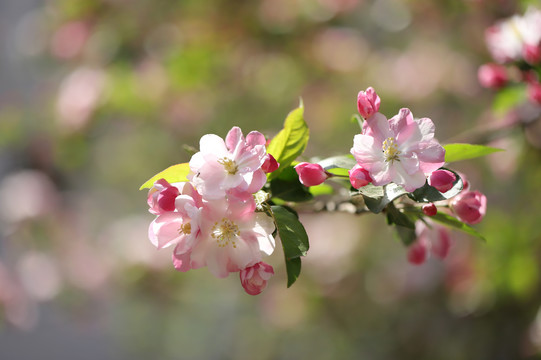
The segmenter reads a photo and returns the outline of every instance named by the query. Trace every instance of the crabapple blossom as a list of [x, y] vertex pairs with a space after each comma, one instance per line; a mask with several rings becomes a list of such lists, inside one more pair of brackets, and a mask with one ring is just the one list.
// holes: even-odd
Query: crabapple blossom
[[408, 249], [408, 261], [413, 264], [419, 265], [425, 262], [429, 254], [430, 253], [443, 260], [448, 254], [451, 245], [451, 241], [449, 231], [444, 227], [436, 224], [431, 221], [425, 220], [427, 223], [419, 220], [415, 223], [417, 239]]
[[357, 189], [361, 187], [365, 186], [371, 182], [372, 180], [369, 175], [368, 171], [358, 164], [356, 164], [353, 168], [348, 171], [350, 182], [353, 187]]
[[301, 162], [294, 167], [299, 177], [300, 182], [304, 185], [308, 187], [318, 185], [324, 182], [328, 177], [328, 173], [323, 169], [321, 165], [312, 163], [305, 162]]
[[247, 203], [224, 198], [216, 200], [206, 201], [203, 206], [201, 216], [200, 235], [189, 249], [176, 247], [174, 253], [174, 265], [178, 270], [195, 269], [206, 266], [217, 277], [221, 278], [225, 277], [231, 272], [236, 272], [253, 265], [261, 261], [261, 252], [269, 255], [274, 251], [275, 242], [272, 236], [274, 225], [272, 218], [261, 212], [255, 212], [255, 200]]
[[527, 94], [528, 98], [532, 103], [541, 105], [541, 84], [537, 82], [530, 82], [527, 86]]
[[427, 176], [444, 164], [445, 150], [434, 137], [434, 124], [430, 119], [424, 118], [415, 120], [408, 108], [402, 108], [399, 114], [388, 120], [382, 113], [376, 113], [363, 123], [363, 133], [355, 135], [354, 142], [351, 152], [359, 165], [368, 171], [374, 185], [383, 185], [393, 182], [402, 186], [410, 192], [424, 185]]
[[357, 99], [357, 107], [359, 112], [362, 117], [366, 119], [379, 111], [380, 105], [380, 98], [372, 87], [368, 87], [366, 91], [359, 91]]
[[454, 173], [448, 170], [441, 169], [435, 171], [429, 176], [428, 181], [429, 185], [437, 189], [439, 192], [444, 193], [450, 190], [453, 186], [456, 180], [456, 177]]
[[274, 270], [270, 265], [263, 262], [259, 262], [259, 263], [241, 270], [239, 273], [241, 283], [246, 292], [251, 295], [258, 295], [266, 288], [268, 280], [274, 275]]
[[498, 64], [489, 63], [483, 65], [479, 67], [478, 72], [478, 79], [482, 87], [496, 89], [505, 86], [508, 81], [507, 69], [503, 66]]
[[261, 189], [266, 181], [266, 174], [261, 168], [266, 159], [265, 137], [257, 131], [250, 132], [245, 139], [239, 127], [233, 127], [227, 135], [225, 141], [217, 135], [211, 134], [204, 135], [200, 141], [200, 151], [193, 155], [189, 163], [191, 172], [189, 178], [197, 189], [207, 199], [218, 199], [224, 197], [227, 191], [233, 189], [254, 193]]
[[486, 196], [478, 191], [462, 191], [460, 194], [453, 198], [450, 204], [451, 208], [458, 218], [461, 221], [468, 224], [477, 224], [482, 220], [486, 212], [487, 202]]
[[174, 211], [175, 207], [175, 199], [181, 193], [177, 187], [170, 184], [164, 179], [159, 179], [154, 183], [153, 187], [149, 190], [147, 198], [147, 202], [149, 206], [149, 212], [153, 214], [158, 215], [164, 212]]

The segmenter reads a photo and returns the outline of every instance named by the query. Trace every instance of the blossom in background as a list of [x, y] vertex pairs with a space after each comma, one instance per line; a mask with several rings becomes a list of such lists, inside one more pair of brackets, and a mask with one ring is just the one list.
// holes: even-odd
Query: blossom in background
[[450, 205], [451, 209], [458, 218], [458, 219], [467, 224], [476, 224], [480, 222], [486, 214], [487, 200], [485, 195], [478, 191], [463, 191], [451, 200]]
[[313, 163], [301, 162], [294, 167], [299, 177], [299, 181], [304, 185], [308, 187], [318, 185], [324, 182], [330, 175], [323, 169], [321, 165]]
[[424, 185], [427, 176], [444, 164], [445, 151], [434, 137], [435, 126], [429, 118], [414, 119], [409, 109], [403, 107], [399, 114], [388, 120], [382, 113], [376, 113], [363, 123], [363, 133], [354, 136], [354, 143], [351, 152], [359, 165], [368, 171], [374, 185], [383, 185], [393, 182], [402, 186], [410, 192]]
[[207, 199], [218, 199], [225, 196], [227, 191], [233, 189], [254, 193], [261, 189], [266, 181], [266, 174], [261, 168], [267, 158], [264, 135], [256, 131], [250, 132], [245, 139], [240, 128], [234, 126], [227, 135], [225, 141], [217, 135], [211, 134], [204, 135], [200, 141], [200, 151], [193, 155], [189, 163], [191, 174], [189, 178], [197, 189]]
[[509, 79], [506, 67], [502, 65], [490, 63], [488, 63], [479, 67], [478, 72], [478, 80], [481, 85], [486, 88], [498, 89], [506, 85]]
[[239, 274], [241, 283], [246, 292], [251, 295], [257, 295], [263, 291], [266, 288], [268, 280], [274, 275], [274, 271], [271, 265], [261, 262], [260, 262], [250, 267], [248, 267], [240, 271]]
[[541, 59], [541, 11], [534, 8], [529, 8], [524, 15], [514, 15], [513, 17], [503, 20], [488, 28], [485, 33], [485, 38], [487, 46], [493, 57], [498, 62], [503, 63], [515, 61], [523, 59], [530, 63], [538, 63]]
[[440, 259], [444, 259], [448, 254], [451, 244], [449, 232], [446, 228], [429, 220], [425, 220], [426, 223], [420, 220], [415, 223], [417, 240], [408, 248], [408, 261], [413, 264], [418, 265], [423, 264], [431, 253]]

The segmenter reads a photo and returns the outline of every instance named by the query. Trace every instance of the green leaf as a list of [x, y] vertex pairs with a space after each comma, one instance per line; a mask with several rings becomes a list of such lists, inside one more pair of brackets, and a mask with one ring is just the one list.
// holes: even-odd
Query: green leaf
[[318, 185], [309, 187], [308, 189], [310, 193], [314, 196], [324, 195], [328, 195], [334, 193], [334, 191], [333, 187], [327, 184], [323, 183]]
[[283, 169], [278, 178], [274, 179], [270, 182], [270, 187], [273, 199], [275, 198], [279, 198], [286, 201], [290, 201], [299, 202], [311, 200], [313, 196], [307, 187], [301, 184], [295, 169], [291, 166]]
[[153, 186], [154, 182], [162, 178], [166, 180], [170, 183], [179, 182], [184, 182], [188, 181], [186, 176], [190, 173], [189, 163], [184, 163], [180, 164], [174, 165], [166, 169], [155, 175], [145, 182], [139, 189], [140, 190], [147, 188], [151, 188]]
[[413, 193], [409, 194], [412, 199], [418, 202], [432, 202], [449, 199], [461, 192], [464, 186], [463, 181], [460, 177], [460, 175], [454, 171], [449, 169], [441, 168], [442, 169], [450, 171], [454, 173], [456, 177], [453, 187], [444, 193], [439, 192], [437, 189], [431, 186], [426, 183], [423, 187], [416, 189]]
[[415, 223], [411, 220], [409, 216], [405, 214], [396, 208], [392, 202], [387, 205], [387, 216], [388, 224], [390, 225], [394, 224], [398, 235], [404, 245], [408, 246], [414, 242], [416, 238], [415, 229]]
[[330, 172], [333, 172], [330, 170], [335, 169], [350, 169], [355, 166], [356, 162], [352, 155], [347, 155], [343, 156], [336, 156], [327, 158], [317, 162], [324, 169]]
[[309, 130], [303, 116], [304, 112], [302, 101], [299, 107], [290, 112], [285, 120], [283, 129], [272, 139], [266, 150], [280, 163], [279, 169], [273, 172], [268, 175], [269, 180], [277, 177], [283, 168], [287, 167], [299, 156], [304, 152], [309, 138]]
[[513, 108], [522, 103], [526, 100], [526, 87], [522, 84], [517, 86], [510, 86], [500, 90], [498, 92], [495, 96], [493, 103], [493, 111], [499, 115], [503, 115]]
[[440, 212], [438, 213], [430, 218], [430, 219], [447, 226], [461, 231], [479, 238], [486, 242], [486, 238], [477, 231], [477, 230], [470, 226], [451, 216]]
[[454, 143], [456, 144], [448, 144], [444, 146], [446, 151], [445, 156], [445, 160], [447, 163], [471, 159], [484, 156], [495, 152], [504, 151], [502, 149], [481, 145]]
[[300, 273], [301, 265], [301, 256], [305, 256], [309, 248], [309, 242], [307, 234], [302, 224], [294, 213], [281, 206], [271, 206], [271, 207], [277, 230], [280, 237], [284, 253], [286, 264], [286, 268], [288, 276], [288, 288], [296, 281]]
[[403, 195], [408, 193], [402, 186], [392, 183], [382, 186], [376, 186], [369, 184], [359, 189], [359, 193], [362, 195], [366, 205], [368, 209], [374, 213], [379, 213], [391, 202], [395, 199]]

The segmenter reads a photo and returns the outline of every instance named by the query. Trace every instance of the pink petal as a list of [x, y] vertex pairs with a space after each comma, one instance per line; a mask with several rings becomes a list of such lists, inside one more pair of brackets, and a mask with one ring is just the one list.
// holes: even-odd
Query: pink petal
[[236, 149], [239, 144], [243, 144], [244, 146], [244, 140], [241, 128], [234, 126], [228, 133], [226, 137], [225, 142], [226, 145], [228, 150], [233, 153]]

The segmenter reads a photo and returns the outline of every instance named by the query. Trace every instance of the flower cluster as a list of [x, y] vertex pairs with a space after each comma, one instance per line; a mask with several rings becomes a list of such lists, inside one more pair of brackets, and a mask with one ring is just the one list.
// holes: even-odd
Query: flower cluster
[[189, 165], [188, 182], [171, 183], [163, 179], [156, 181], [148, 193], [149, 211], [157, 216], [149, 228], [149, 238], [158, 249], [173, 246], [173, 265], [178, 270], [184, 272], [206, 266], [217, 277], [222, 278], [227, 276], [232, 272], [240, 272], [241, 284], [249, 294], [255, 295], [261, 292], [274, 272], [271, 266], [262, 262], [262, 254], [271, 255], [276, 244], [272, 235], [275, 228], [272, 218], [263, 212], [258, 211], [253, 194], [260, 190], [266, 182], [266, 173], [276, 169], [278, 165], [271, 155], [267, 154], [265, 145], [266, 141], [261, 133], [254, 131], [244, 137], [240, 128], [234, 126], [227, 135], [225, 141], [216, 135], [208, 134], [203, 136], [200, 141], [200, 151], [192, 156]]
[[[482, 65], [478, 71], [478, 80], [483, 87], [495, 89], [501, 89], [513, 83], [525, 83], [527, 87], [527, 94], [529, 101], [535, 104], [541, 104], [541, 85], [539, 81], [538, 72], [541, 61], [541, 9], [530, 8], [522, 15], [515, 15], [499, 22], [488, 28], [485, 33], [487, 47], [495, 62]], [[514, 76], [513, 73], [520, 73], [519, 77]]]

